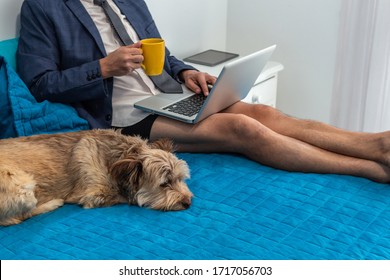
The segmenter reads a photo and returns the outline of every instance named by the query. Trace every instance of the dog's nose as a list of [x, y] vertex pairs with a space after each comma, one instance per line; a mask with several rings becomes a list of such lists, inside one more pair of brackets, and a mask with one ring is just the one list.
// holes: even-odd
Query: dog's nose
[[191, 205], [191, 200], [189, 199], [183, 199], [181, 203], [184, 209], [188, 209]]

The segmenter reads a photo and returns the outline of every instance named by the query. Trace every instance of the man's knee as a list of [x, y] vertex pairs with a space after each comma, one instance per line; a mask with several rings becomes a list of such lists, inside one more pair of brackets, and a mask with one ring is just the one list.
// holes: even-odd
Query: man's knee
[[228, 125], [231, 134], [233, 134], [236, 139], [241, 139], [244, 141], [249, 141], [253, 139], [259, 139], [267, 137], [269, 134], [270, 130], [256, 120], [243, 114], [238, 114], [233, 117], [229, 126]]

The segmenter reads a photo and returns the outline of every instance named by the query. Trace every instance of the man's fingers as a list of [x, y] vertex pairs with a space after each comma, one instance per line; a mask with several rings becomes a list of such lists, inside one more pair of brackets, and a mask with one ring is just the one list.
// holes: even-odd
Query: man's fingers
[[142, 41], [139, 41], [131, 45], [128, 45], [125, 47], [130, 48], [141, 48], [142, 43], [140, 42]]
[[201, 92], [201, 88], [197, 85], [193, 79], [189, 79], [187, 82], [187, 87], [191, 90], [196, 93], [200, 93]]

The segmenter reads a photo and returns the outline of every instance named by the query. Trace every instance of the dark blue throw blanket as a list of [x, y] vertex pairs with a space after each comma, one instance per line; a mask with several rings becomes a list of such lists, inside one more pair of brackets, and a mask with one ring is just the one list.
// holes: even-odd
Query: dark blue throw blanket
[[6, 61], [4, 57], [0, 56], [0, 138], [6, 138], [46, 133], [55, 133], [66, 132], [89, 129], [87, 121], [79, 117], [76, 111], [73, 107], [63, 104], [53, 103], [46, 101], [38, 103], [31, 94], [26, 86], [11, 66]]

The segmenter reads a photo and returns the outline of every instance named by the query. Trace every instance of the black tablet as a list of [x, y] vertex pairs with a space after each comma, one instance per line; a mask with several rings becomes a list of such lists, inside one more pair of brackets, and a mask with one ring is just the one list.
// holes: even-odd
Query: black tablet
[[185, 57], [184, 61], [197, 64], [209, 66], [214, 66], [239, 56], [238, 54], [221, 51], [214, 50], [210, 49], [210, 50], [205, 51], [186, 58]]

